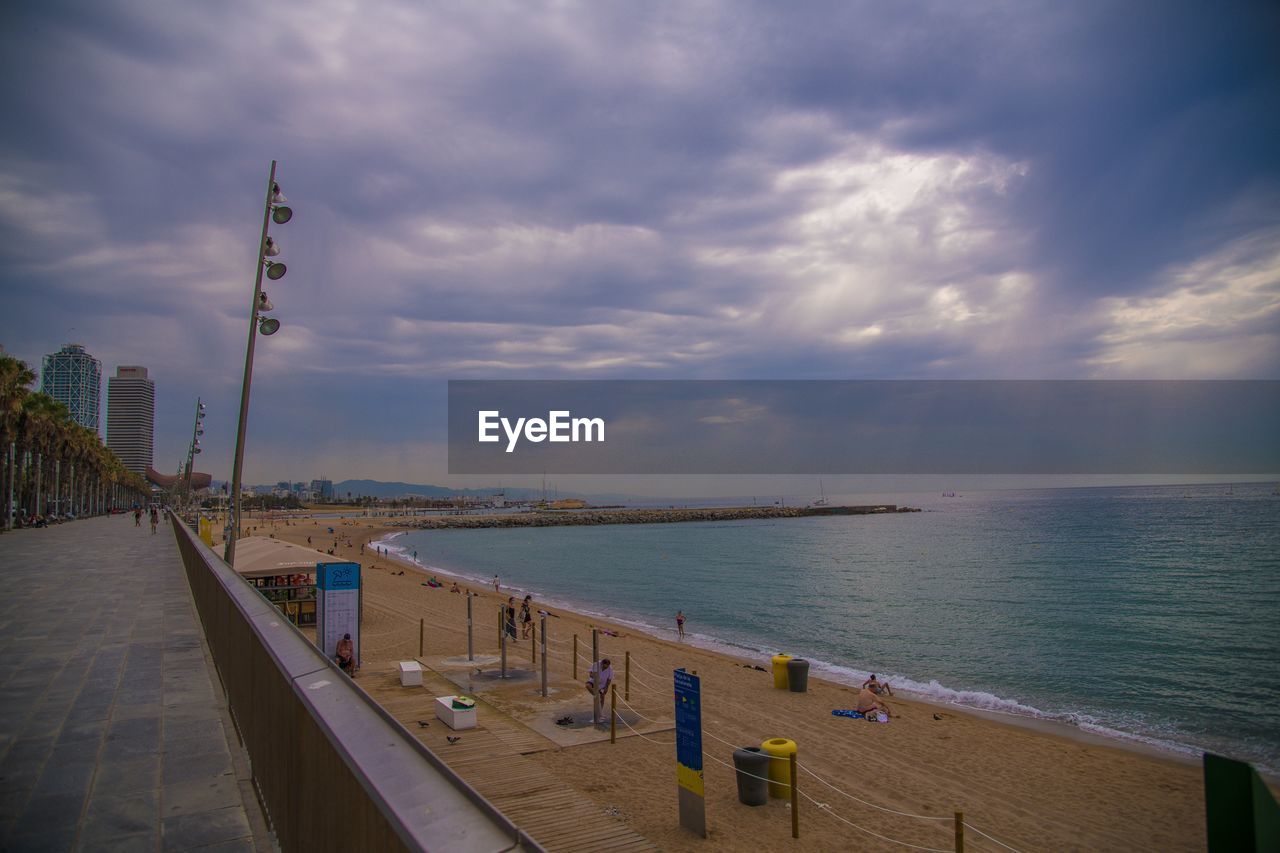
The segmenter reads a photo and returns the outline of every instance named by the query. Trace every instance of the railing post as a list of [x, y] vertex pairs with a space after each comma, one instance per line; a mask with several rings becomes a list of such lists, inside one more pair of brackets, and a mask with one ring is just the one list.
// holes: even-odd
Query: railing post
[[419, 653], [418, 655], [420, 658], [424, 656], [425, 640], [425, 619], [420, 617], [420, 632]]
[[792, 837], [796, 839], [800, 838], [799, 829], [798, 802], [799, 803], [797, 781], [798, 781], [797, 764], [797, 755], [794, 751], [789, 754], [791, 798]]
[[616, 743], [616, 684], [611, 684], [610, 689], [610, 740], [611, 744]]
[[625, 653], [624, 674], [624, 699], [629, 702], [629, 688], [630, 676], [629, 672], [630, 668], [630, 653], [628, 649]]
[[544, 613], [540, 618], [541, 625], [540, 634], [542, 649], [542, 695], [545, 699], [548, 695], [547, 682], [547, 650], [546, 645], [547, 641], [546, 632], [546, 616]]
[[472, 611], [473, 605], [473, 597], [471, 592], [468, 588], [466, 601], [467, 605], [467, 655], [468, 661], [474, 661], [473, 644], [473, 615]]
[[573, 636], [573, 661], [572, 670], [573, 678], [576, 682], [578, 678], [578, 636], [575, 632]]
[[504, 630], [500, 637], [501, 670], [500, 677], [504, 679], [507, 677], [506, 671], [507, 667], [507, 636]]
[[956, 853], [963, 853], [964, 849], [964, 829], [963, 812], [957, 810], [954, 814], [954, 845]]
[[[597, 673], [597, 678], [599, 678], [599, 638], [598, 629], [592, 627], [592, 648], [591, 669]], [[593, 683], [592, 689], [593, 697], [593, 725], [598, 725], [601, 708], [600, 695], [598, 689], [598, 684]]]

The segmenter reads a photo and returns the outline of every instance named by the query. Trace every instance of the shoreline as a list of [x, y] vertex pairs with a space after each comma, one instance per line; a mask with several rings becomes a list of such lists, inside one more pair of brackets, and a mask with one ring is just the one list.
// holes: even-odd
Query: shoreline
[[[902, 849], [862, 833], [922, 847], [949, 847], [942, 822], [961, 810], [967, 823], [1017, 849], [1204, 849], [1203, 775], [1193, 761], [1054, 724], [930, 701], [904, 690], [887, 700], [894, 714], [890, 724], [872, 724], [833, 715], [831, 709], [852, 708], [858, 692], [815, 667], [804, 694], [774, 689], [766, 655], [709, 647], [697, 636], [683, 643], [665, 638], [662, 630], [555, 604], [549, 608], [561, 618], [547, 620], [553, 698], [540, 699], [528, 676], [508, 683], [478, 680], [472, 690], [516, 721], [537, 731], [567, 711], [591, 714], [580, 679], [569, 679], [569, 635], [578, 634], [583, 660], [589, 654], [592, 624], [614, 632], [600, 637], [601, 654], [621, 661], [626, 650], [632, 664], [630, 703], [646, 719], [669, 722], [673, 712], [667, 676], [677, 666], [696, 672], [702, 680], [706, 796], [711, 842], [696, 839], [677, 827], [670, 732], [620, 736], [616, 745], [593, 739], [545, 748], [530, 757], [548, 774], [569, 785], [665, 851], [776, 849], [792, 842], [785, 803], [776, 800], [755, 810], [739, 805], [730, 757], [731, 748], [781, 736], [796, 741], [802, 753], [805, 778], [801, 811], [806, 850]], [[461, 597], [447, 593], [450, 578], [476, 594], [476, 654], [496, 660], [495, 608], [515, 591], [504, 586], [501, 594], [461, 573], [418, 564], [386, 538], [409, 532], [385, 519], [293, 520], [257, 530], [303, 545], [310, 534], [322, 551], [337, 541], [336, 557], [363, 563], [366, 577], [361, 676], [374, 685], [394, 681], [395, 662], [419, 655], [419, 619], [426, 620], [428, 662], [446, 670], [466, 652], [466, 608]], [[518, 644], [511, 665], [529, 672], [529, 643]], [[434, 727], [421, 735], [434, 750], [451, 748]], [[445, 580], [445, 589], [430, 589], [422, 582], [432, 573]], [[385, 556], [370, 553], [369, 546], [389, 548]]]
[[[1078, 724], [1055, 718], [1033, 706], [990, 694], [999, 701], [1031, 708], [1043, 716], [1006, 711], [952, 701], [907, 687], [895, 688], [895, 696], [935, 708], [938, 712], [968, 714], [994, 723], [1015, 726], [1029, 731], [1100, 747], [1118, 749], [1157, 759], [1174, 761], [1188, 766], [1200, 767], [1204, 750], [1154, 739], [1103, 726], [1112, 734], [1084, 729]], [[742, 665], [767, 665], [769, 652], [743, 646], [721, 638], [690, 631], [682, 644], [676, 638], [674, 629], [666, 629], [630, 616], [598, 612], [570, 601], [543, 597], [537, 601], [585, 620], [595, 620], [641, 634], [656, 642], [674, 643], [728, 658]], [[367, 545], [386, 549], [385, 559], [395, 560], [425, 576], [442, 575], [446, 580], [488, 588], [485, 579], [422, 563], [393, 542], [413, 530], [387, 529], [380, 538], [366, 540]], [[810, 680], [822, 679], [835, 686], [854, 689], [861, 685], [850, 667], [808, 657], [811, 663]], [[518, 598], [538, 591], [504, 583], [503, 594], [514, 593]], [[1280, 785], [1280, 776], [1257, 769], [1273, 786]], [[841, 677], [847, 671], [849, 680]]]

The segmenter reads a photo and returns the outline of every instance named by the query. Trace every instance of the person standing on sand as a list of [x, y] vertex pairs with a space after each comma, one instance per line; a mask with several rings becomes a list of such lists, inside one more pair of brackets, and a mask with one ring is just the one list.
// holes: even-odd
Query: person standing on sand
[[526, 595], [521, 605], [520, 615], [521, 627], [521, 639], [528, 639], [532, 628], [531, 601], [531, 595]]
[[677, 628], [678, 632], [678, 639], [683, 640], [685, 636], [684, 626], [685, 618], [682, 612], [678, 610], [676, 617]]
[[492, 582], [496, 594], [500, 594], [500, 581], [499, 577], [496, 573]]
[[517, 639], [516, 628], [516, 613], [515, 600], [512, 595], [508, 600], [505, 610], [504, 630], [509, 638], [513, 640]]

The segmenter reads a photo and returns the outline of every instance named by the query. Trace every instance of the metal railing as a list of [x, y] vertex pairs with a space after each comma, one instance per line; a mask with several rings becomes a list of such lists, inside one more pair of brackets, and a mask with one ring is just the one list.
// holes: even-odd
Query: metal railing
[[354, 684], [271, 605], [173, 516], [173, 528], [193, 596], [233, 719], [248, 753], [255, 785], [282, 850], [447, 850], [466, 851], [543, 850], [538, 844], [471, 787]]

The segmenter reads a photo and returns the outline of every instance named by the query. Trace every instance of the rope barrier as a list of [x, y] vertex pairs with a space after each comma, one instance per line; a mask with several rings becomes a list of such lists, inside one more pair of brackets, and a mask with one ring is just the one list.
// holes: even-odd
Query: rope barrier
[[844, 796], [863, 804], [881, 811], [905, 817], [931, 821], [954, 821], [951, 817], [917, 815], [899, 811], [870, 802], [857, 797], [836, 787], [803, 765], [798, 765], [802, 770], [823, 784]]
[[656, 725], [675, 725], [674, 721], [658, 720], [653, 719], [639, 712], [637, 709], [624, 699], [618, 699], [617, 701], [632, 711], [641, 718]]
[[984, 832], [966, 821], [962, 821], [963, 825], [968, 828], [1006, 849], [1012, 851], [1015, 853], [1021, 853], [1017, 849], [1003, 842]]
[[638, 731], [632, 726], [622, 717], [618, 717], [628, 729], [641, 738], [645, 740], [659, 745], [670, 746], [675, 745], [675, 740], [671, 741], [661, 741], [655, 740]]
[[791, 785], [788, 783], [775, 781], [769, 778], [750, 773], [713, 756], [703, 751], [703, 757], [708, 758], [717, 763], [729, 768], [742, 775], [767, 782], [772, 785], [783, 788], [790, 789]]
[[859, 825], [837, 814], [826, 804], [821, 803], [802, 791], [799, 794], [815, 805], [818, 810], [862, 832], [882, 840], [910, 848], [925, 851], [929, 853], [953, 853], [953, 850], [926, 847], [894, 839], [880, 834]]

